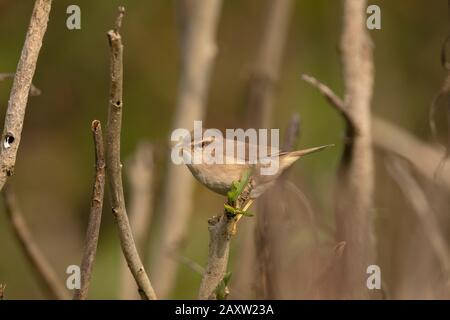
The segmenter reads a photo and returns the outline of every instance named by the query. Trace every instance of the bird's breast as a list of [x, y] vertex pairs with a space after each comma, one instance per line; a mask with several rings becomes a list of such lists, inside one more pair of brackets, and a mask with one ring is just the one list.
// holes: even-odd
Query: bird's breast
[[241, 177], [242, 172], [245, 170], [244, 166], [234, 165], [232, 166], [224, 164], [188, 164], [187, 166], [193, 175], [198, 181], [211, 190], [222, 195], [226, 195], [230, 189], [233, 181], [239, 181]]

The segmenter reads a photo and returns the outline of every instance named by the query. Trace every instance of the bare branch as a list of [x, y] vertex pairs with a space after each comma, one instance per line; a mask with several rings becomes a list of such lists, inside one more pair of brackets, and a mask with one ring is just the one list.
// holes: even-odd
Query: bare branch
[[[372, 117], [372, 126], [373, 144], [377, 147], [396, 154], [408, 159], [423, 176], [445, 188], [450, 192], [450, 165], [448, 160], [443, 164], [438, 176], [435, 175], [436, 169], [442, 160], [442, 156], [440, 150], [425, 142], [420, 140], [401, 128], [378, 117]], [[327, 86], [316, 79], [304, 74], [301, 78], [314, 87], [334, 106], [341, 111], [341, 113], [345, 118], [347, 113], [344, 106], [344, 102]]]
[[332, 278], [337, 274], [337, 270], [338, 266], [342, 263], [341, 261], [345, 247], [345, 242], [341, 242], [334, 245], [331, 251], [327, 256], [321, 263], [320, 267], [317, 271], [313, 281], [312, 289], [316, 299], [330, 299], [334, 298], [335, 293], [333, 292], [334, 288], [330, 287], [335, 283], [335, 279]]
[[[254, 238], [255, 244], [255, 249], [257, 261], [256, 266], [256, 272], [254, 272], [255, 284], [255, 291], [257, 299], [276, 299], [280, 297], [279, 293], [280, 274], [278, 271], [280, 268], [280, 264], [276, 257], [283, 245], [280, 246], [280, 237], [278, 233], [282, 231], [276, 223], [276, 219], [280, 219], [280, 212], [272, 206], [274, 195], [278, 190], [284, 190], [288, 183], [287, 178], [290, 170], [286, 170], [272, 188], [270, 192], [263, 195], [259, 198], [258, 206], [257, 219]], [[298, 137], [299, 127], [299, 118], [298, 114], [294, 114], [289, 124], [287, 132], [285, 136], [284, 151], [292, 151]], [[304, 202], [305, 198], [300, 191], [301, 202]]]
[[407, 167], [400, 162], [399, 159], [391, 158], [387, 163], [387, 168], [390, 174], [394, 179], [401, 190], [405, 198], [409, 203], [424, 230], [439, 261], [447, 280], [450, 275], [450, 248], [436, 219], [436, 214], [429, 202], [426, 195]]
[[80, 289], [75, 290], [73, 300], [85, 300], [87, 297], [93, 266], [96, 254], [101, 221], [104, 195], [105, 175], [105, 167], [104, 150], [101, 126], [100, 122], [98, 120], [94, 120], [91, 127], [94, 142], [95, 152], [95, 172], [92, 197], [90, 211], [88, 226], [87, 228], [81, 266], [81, 285]]
[[7, 180], [7, 178], [13, 174], [18, 148], [20, 143], [22, 130], [29, 93], [31, 88], [32, 80], [36, 67], [38, 57], [47, 26], [52, 0], [36, 0], [21, 55], [14, 78], [5, 118], [3, 133], [1, 138], [0, 153], [0, 190], [2, 189]]
[[[215, 40], [222, 0], [180, 0], [181, 31], [181, 73], [178, 88], [178, 99], [173, 122], [173, 128], [184, 128], [189, 129], [193, 127], [194, 121], [202, 120], [205, 114], [207, 97], [211, 73], [217, 51], [217, 46]], [[163, 216], [161, 238], [154, 259], [154, 277], [155, 287], [162, 298], [169, 297], [175, 282], [178, 266], [178, 262], [173, 259], [173, 252], [178, 252], [184, 238], [190, 216], [192, 212], [192, 201], [195, 182], [187, 168], [169, 163], [162, 203]]]
[[[293, 10], [294, 1], [290, 0], [271, 1], [265, 1], [266, 9], [266, 16], [260, 44], [257, 53], [256, 61], [249, 81], [246, 122], [248, 127], [270, 128], [276, 94], [281, 65]], [[275, 263], [270, 260], [273, 248], [269, 243], [272, 239], [262, 234], [261, 225], [266, 225], [268, 229], [273, 229], [271, 224], [267, 225], [266, 219], [270, 221], [274, 216], [262, 205], [257, 205], [256, 224], [252, 236], [243, 238], [247, 241], [256, 242], [254, 256], [247, 252], [246, 263], [242, 266], [251, 269], [257, 264], [258, 272], [243, 269], [238, 271], [237, 279], [242, 278], [239, 273], [250, 275], [253, 279], [257, 288], [257, 294], [261, 293], [264, 299], [269, 297], [265, 286], [260, 286], [262, 278], [268, 281], [269, 276], [272, 280], [277, 276], [272, 272], [265, 272]], [[268, 195], [264, 194], [258, 200], [260, 204], [266, 203]], [[242, 250], [248, 249], [252, 246], [244, 243]], [[245, 231], [249, 232], [252, 226], [248, 223]], [[258, 260], [252, 263], [248, 261], [254, 257]], [[241, 285], [237, 290], [244, 291]]]
[[15, 195], [10, 185], [6, 184], [2, 192], [3, 199], [6, 211], [8, 217], [16, 237], [22, 247], [23, 251], [31, 266], [38, 280], [42, 286], [45, 296], [51, 299], [69, 299], [69, 296], [65, 288], [62, 283], [58, 278], [56, 273], [39, 248], [32, 236], [30, 231], [27, 226], [17, 202]]
[[[41, 90], [36, 87], [32, 84], [31, 83], [30, 90], [29, 94], [32, 96], [38, 96], [41, 94]], [[15, 74], [13, 73], [0, 73], [0, 81], [3, 81], [7, 79], [14, 79]]]
[[114, 33], [118, 34], [120, 30], [122, 25], [122, 21], [125, 13], [125, 9], [123, 6], [119, 6], [118, 9], [118, 14], [116, 18], [114, 29]]
[[346, 248], [339, 271], [337, 288], [341, 298], [367, 298], [369, 293], [365, 284], [367, 266], [374, 263], [375, 253], [372, 215], [373, 209], [374, 172], [371, 138], [370, 108], [372, 95], [374, 74], [371, 40], [366, 27], [366, 15], [367, 1], [353, 0], [344, 0], [343, 5], [343, 25], [341, 43], [343, 74], [345, 86], [345, 109], [351, 117], [353, 126], [347, 126], [347, 138], [343, 156], [341, 161], [336, 192], [336, 233], [337, 241], [346, 243]]
[[342, 113], [344, 117], [350, 117], [345, 107], [345, 103], [344, 102], [338, 95], [334, 93], [332, 89], [315, 78], [309, 75], [305, 74], [302, 75], [302, 80], [303, 80], [315, 88], [319, 90], [319, 91], [330, 104], [335, 107], [338, 111]]
[[342, 265], [340, 271], [338, 288], [342, 298], [366, 298], [369, 293], [366, 286], [366, 270], [368, 265], [375, 263], [375, 253], [372, 215], [373, 209], [374, 172], [371, 133], [371, 101], [373, 88], [374, 74], [371, 40], [366, 27], [366, 15], [367, 1], [355, 0], [344, 0], [343, 5], [343, 27], [341, 40], [342, 62], [345, 87], [345, 107], [352, 120], [353, 126], [347, 126], [347, 139], [340, 167], [336, 192], [336, 233], [337, 241], [346, 243], [346, 249], [343, 254]]
[[[140, 295], [144, 299], [156, 299], [156, 295], [138, 253], [134, 240], [126, 210], [123, 190], [120, 155], [120, 141], [123, 103], [122, 97], [123, 83], [123, 47], [121, 37], [118, 29], [108, 31], [108, 33], [111, 55], [111, 83], [109, 107], [106, 140], [106, 161], [111, 201], [112, 211], [116, 221], [121, 245], [124, 256], [138, 286]], [[115, 27], [120, 27], [121, 16], [124, 14], [124, 8], [120, 6], [118, 22]]]
[[331, 105], [336, 108], [336, 109], [341, 115], [345, 121], [347, 127], [351, 132], [355, 132], [355, 124], [350, 113], [345, 106], [345, 102], [336, 94], [335, 94], [333, 90], [315, 78], [309, 75], [303, 74], [301, 79], [303, 80], [318, 90]]
[[[147, 142], [140, 142], [130, 161], [127, 161], [127, 175], [130, 187], [130, 202], [129, 211], [130, 223], [137, 246], [139, 252], [142, 254], [145, 249], [145, 242], [150, 225], [153, 213], [153, 192], [152, 188], [153, 182], [153, 172], [154, 168], [153, 159], [153, 146]], [[136, 299], [137, 295], [135, 282], [127, 267], [126, 263], [123, 259], [121, 266], [121, 285], [120, 294], [123, 299]]]
[[196, 262], [189, 258], [180, 254], [175, 253], [174, 256], [175, 260], [176, 259], [187, 266], [188, 267], [193, 271], [198, 274], [203, 275], [205, 271], [205, 269], [200, 265]]
[[130, 188], [130, 222], [132, 227], [136, 242], [139, 248], [144, 248], [144, 244], [149, 226], [152, 218], [153, 210], [152, 204], [153, 200], [153, 177], [154, 171], [153, 146], [148, 142], [142, 141], [137, 147], [137, 149], [132, 158], [129, 162], [127, 171]]
[[299, 138], [300, 128], [300, 117], [298, 113], [294, 113], [292, 117], [288, 126], [287, 131], [284, 138], [283, 150], [286, 151], [290, 151], [294, 149], [296, 143]]
[[[229, 253], [231, 238], [235, 235], [237, 223], [241, 217], [240, 215], [231, 216], [225, 210], [221, 216], [214, 216], [208, 220], [209, 238], [209, 249], [207, 262], [200, 286], [198, 299], [203, 300], [213, 300], [217, 299], [216, 293], [216, 289], [221, 281], [223, 280], [226, 274], [228, 263]], [[248, 199], [253, 185], [255, 185], [250, 176], [250, 180], [239, 197], [236, 203], [237, 207], [241, 208]]]
[[336, 278], [340, 282], [336, 287], [342, 294], [341, 298], [360, 298], [367, 297], [368, 293], [365, 286], [366, 268], [372, 263], [375, 256], [373, 226], [371, 214], [372, 210], [374, 182], [373, 173], [374, 167], [371, 140], [371, 130], [370, 107], [372, 95], [374, 74], [372, 56], [372, 44], [365, 23], [365, 10], [367, 6], [367, 0], [343, 0], [343, 27], [341, 41], [343, 76], [345, 84], [345, 97], [344, 102], [329, 88], [310, 76], [302, 76], [304, 80], [319, 90], [331, 104], [341, 113], [346, 123], [346, 136], [344, 153], [341, 162], [336, 193], [336, 213], [337, 241], [346, 243], [346, 249], [343, 254], [342, 265]]
[[[273, 1], [269, 0], [265, 2], [266, 8], [266, 16], [260, 44], [257, 53], [256, 62], [253, 68], [248, 84], [248, 97], [245, 120], [247, 127], [270, 128], [281, 65], [293, 10], [294, 1], [288, 0]], [[255, 221], [250, 221], [242, 226], [243, 230], [238, 256], [241, 262], [232, 279], [234, 289], [231, 293], [234, 297], [236, 290], [248, 297], [253, 291], [254, 282], [260, 283], [260, 273], [254, 273], [254, 265], [264, 267], [265, 261], [255, 261], [255, 259], [266, 257], [261, 254], [260, 250], [267, 247], [261, 243], [255, 246], [255, 237], [259, 236], [257, 226], [264, 215], [270, 220], [270, 216], [262, 214], [262, 206], [257, 205], [258, 212]], [[266, 195], [262, 195], [258, 203], [264, 203]]]
[[377, 147], [400, 156], [409, 160], [410, 162], [421, 175], [432, 181], [450, 193], [450, 160], [447, 159], [439, 175], [435, 177], [435, 171], [441, 160], [442, 155], [439, 149], [415, 137], [411, 134], [398, 126], [380, 118], [373, 117], [373, 144]]
[[276, 85], [278, 81], [285, 44], [287, 38], [294, 1], [290, 0], [284, 0], [274, 1], [266, 0], [267, 12], [267, 17], [265, 20], [265, 26], [262, 35], [260, 47], [258, 51], [258, 55], [249, 85], [247, 113], [247, 119], [250, 127], [270, 127], [270, 123], [272, 115], [276, 89]]
[[228, 263], [230, 244], [233, 233], [234, 218], [230, 218], [225, 213], [220, 216], [215, 216], [208, 220], [208, 227], [210, 235], [209, 251], [207, 264], [201, 282], [198, 298], [201, 300], [216, 300], [215, 290], [226, 274]]

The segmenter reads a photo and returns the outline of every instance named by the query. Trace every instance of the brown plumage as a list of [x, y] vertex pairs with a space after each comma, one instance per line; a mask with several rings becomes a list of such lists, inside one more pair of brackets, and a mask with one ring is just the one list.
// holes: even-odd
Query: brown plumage
[[[260, 151], [259, 146], [236, 140], [230, 140], [224, 138], [222, 146], [223, 156], [223, 164], [213, 163], [208, 164], [205, 160], [198, 164], [192, 163], [185, 163], [195, 178], [202, 184], [211, 190], [219, 194], [226, 195], [232, 185], [233, 181], [239, 181], [246, 170], [252, 169], [252, 177], [254, 185], [249, 198], [255, 199], [267, 190], [286, 169], [303, 156], [315, 152], [322, 150], [331, 145], [326, 145], [307, 149], [289, 152], [281, 152], [275, 148], [272, 152], [267, 152], [267, 156], [262, 157], [258, 156]], [[179, 143], [184, 147], [185, 157], [191, 160], [196, 148], [200, 151], [207, 160], [209, 155], [215, 157], [216, 150], [212, 144], [215, 140], [214, 137], [207, 137], [197, 141], [191, 138]], [[272, 174], [266, 175], [262, 174], [262, 169], [267, 169], [276, 162], [278, 160], [278, 169]], [[235, 150], [233, 158], [227, 157], [226, 150], [227, 145], [234, 146]], [[239, 147], [243, 147], [245, 151], [244, 156], [237, 156], [237, 151]], [[256, 156], [256, 163], [250, 163], [250, 153]]]

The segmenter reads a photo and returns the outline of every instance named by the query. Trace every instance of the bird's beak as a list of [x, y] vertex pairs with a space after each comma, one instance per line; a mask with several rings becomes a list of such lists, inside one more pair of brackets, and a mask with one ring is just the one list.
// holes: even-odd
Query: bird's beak
[[334, 144], [328, 144], [330, 145], [325, 145], [317, 147], [310, 148], [302, 150], [297, 151], [296, 154], [297, 155], [301, 157], [302, 156], [313, 153], [320, 151], [326, 148], [334, 146]]

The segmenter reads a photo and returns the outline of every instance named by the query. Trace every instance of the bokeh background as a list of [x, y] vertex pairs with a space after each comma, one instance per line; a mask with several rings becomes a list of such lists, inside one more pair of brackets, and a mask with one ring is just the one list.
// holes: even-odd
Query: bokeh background
[[[109, 85], [109, 53], [106, 31], [112, 27], [118, 4], [124, 5], [127, 9], [122, 31], [125, 46], [124, 67], [124, 117], [122, 135], [122, 157], [125, 161], [133, 152], [140, 141], [147, 140], [155, 145], [154, 217], [149, 234], [149, 247], [145, 251], [146, 261], [151, 260], [152, 244], [158, 236], [161, 197], [169, 151], [168, 146], [180, 67], [180, 49], [175, 0], [133, 1], [73, 1], [59, 0], [54, 3], [33, 83], [43, 91], [39, 97], [30, 97], [15, 173], [11, 181], [14, 186], [27, 222], [37, 242], [56, 270], [62, 282], [66, 279], [66, 266], [80, 263], [84, 235], [89, 211], [94, 159], [90, 125], [93, 118], [106, 122]], [[313, 74], [341, 94], [343, 87], [338, 49], [341, 26], [341, 1], [318, 0], [312, 1], [296, 0], [281, 68], [272, 123], [283, 134], [293, 113], [298, 112], [301, 118], [301, 137], [296, 147], [307, 147], [321, 144], [336, 143], [336, 148], [302, 160], [291, 170], [289, 179], [301, 188], [312, 204], [318, 220], [333, 229], [332, 196], [336, 171], [341, 154], [344, 122], [317, 92], [300, 79], [302, 73]], [[439, 57], [441, 45], [449, 30], [447, 3], [443, 1], [391, 1], [369, 1], [381, 7], [383, 29], [370, 32], [375, 46], [374, 54], [376, 73], [373, 103], [373, 113], [397, 124], [421, 139], [430, 140], [428, 113], [430, 103], [444, 76]], [[255, 59], [266, 17], [266, 2], [257, 0], [224, 0], [217, 36], [219, 51], [213, 71], [207, 107], [206, 127], [223, 129], [241, 126], [245, 113], [247, 83]], [[395, 234], [413, 217], [395, 185], [387, 176], [382, 165], [377, 165], [377, 187], [375, 209], [379, 238], [392, 240], [378, 250], [385, 281], [394, 282], [403, 272], [411, 272], [411, 281], [427, 281], [425, 275], [395, 258], [399, 251], [395, 247]], [[8, 299], [39, 299], [43, 297], [3, 212], [0, 208], [0, 283], [7, 283], [6, 295]], [[119, 268], [122, 258], [109, 203], [106, 198], [97, 257], [89, 297], [96, 299], [114, 299], [119, 297]], [[14, 72], [20, 54], [34, 1], [0, 0], [0, 72]], [[208, 240], [207, 219], [221, 210], [223, 199], [196, 183], [194, 210], [182, 251], [183, 255], [203, 265], [206, 261]], [[184, 264], [180, 264], [178, 279], [172, 298], [196, 298], [200, 276]], [[82, 29], [71, 31], [66, 28], [66, 7], [72, 4], [80, 5]], [[0, 82], [0, 114], [3, 119], [12, 81]], [[239, 247], [239, 237], [232, 244], [231, 269], [238, 264], [233, 259]], [[421, 263], [418, 252], [416, 263]]]

